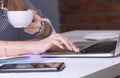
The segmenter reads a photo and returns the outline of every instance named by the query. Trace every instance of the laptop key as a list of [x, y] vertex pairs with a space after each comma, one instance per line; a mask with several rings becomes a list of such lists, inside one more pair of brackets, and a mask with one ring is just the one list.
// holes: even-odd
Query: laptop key
[[99, 42], [90, 46], [85, 48], [79, 51], [81, 52], [78, 53], [82, 54], [80, 53], [91, 53], [89, 54], [94, 53], [109, 53], [115, 50], [117, 42], [118, 41], [108, 41], [104, 42]]

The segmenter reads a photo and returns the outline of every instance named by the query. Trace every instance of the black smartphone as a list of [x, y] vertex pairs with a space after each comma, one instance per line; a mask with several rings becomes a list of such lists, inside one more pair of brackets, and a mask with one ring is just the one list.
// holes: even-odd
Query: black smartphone
[[17, 72], [15, 73], [19, 72], [17, 73], [22, 72], [53, 72], [62, 71], [65, 67], [65, 63], [63, 62], [47, 62], [43, 63], [28, 63], [24, 64], [26, 63], [20, 64], [6, 64], [1, 66], [0, 69], [0, 73], [4, 73], [7, 72], [5, 73]]

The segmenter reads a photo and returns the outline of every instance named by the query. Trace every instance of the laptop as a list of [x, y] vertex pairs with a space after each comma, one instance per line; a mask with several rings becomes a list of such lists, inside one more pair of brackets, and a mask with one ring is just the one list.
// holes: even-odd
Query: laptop
[[77, 53], [70, 51], [63, 50], [48, 52], [46, 52], [40, 56], [45, 57], [55, 57], [56, 58], [57, 57], [62, 58], [66, 57], [64, 58], [69, 57], [114, 57], [120, 55], [120, 35], [117, 39], [111, 40], [98, 41], [94, 41], [82, 42], [75, 42], [75, 43], [80, 49], [81, 50]]

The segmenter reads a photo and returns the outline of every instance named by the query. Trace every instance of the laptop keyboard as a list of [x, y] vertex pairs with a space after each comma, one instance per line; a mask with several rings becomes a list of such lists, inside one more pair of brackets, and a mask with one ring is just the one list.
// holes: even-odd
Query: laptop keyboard
[[105, 42], [99, 42], [88, 47], [82, 49], [82, 51], [81, 49], [79, 53], [81, 54], [82, 53], [109, 53], [115, 50], [117, 42], [118, 41], [107, 41]]

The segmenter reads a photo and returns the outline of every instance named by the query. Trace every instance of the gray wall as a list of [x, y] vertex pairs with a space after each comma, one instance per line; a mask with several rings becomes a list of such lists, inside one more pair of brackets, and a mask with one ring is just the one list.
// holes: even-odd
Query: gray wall
[[36, 7], [40, 8], [45, 16], [51, 20], [53, 26], [57, 32], [60, 32], [59, 27], [59, 15], [58, 4], [58, 0], [30, 0], [32, 1], [35, 6], [36, 4]]

